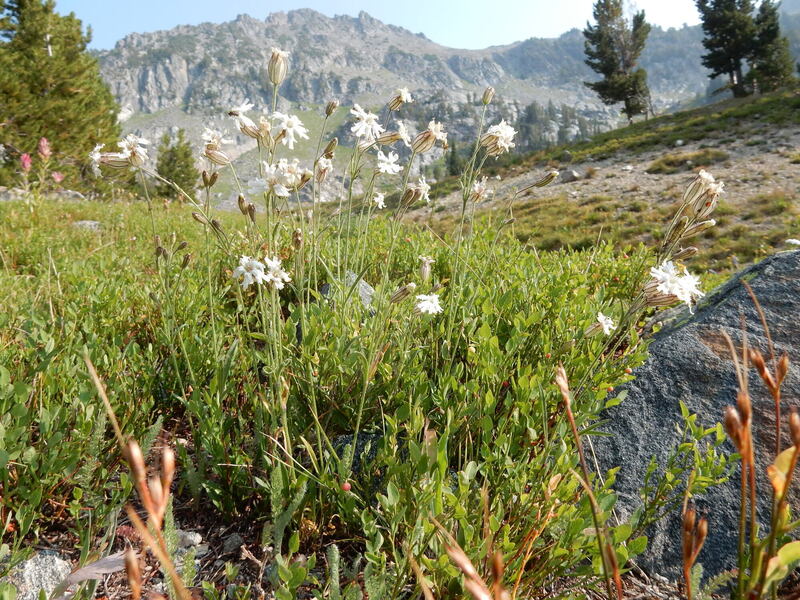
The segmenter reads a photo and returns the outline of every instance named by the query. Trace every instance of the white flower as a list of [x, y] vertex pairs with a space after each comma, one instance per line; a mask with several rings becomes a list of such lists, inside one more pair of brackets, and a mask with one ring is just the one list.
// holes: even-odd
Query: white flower
[[102, 153], [99, 151], [104, 148], [104, 144], [99, 144], [90, 152], [89, 157], [92, 164], [92, 170], [95, 176], [100, 176], [101, 174], [99, 167], [102, 157]]
[[399, 155], [394, 152], [390, 152], [386, 156], [382, 151], [378, 151], [377, 158], [377, 170], [379, 173], [390, 174], [397, 174], [402, 170], [402, 166], [396, 163], [399, 159]]
[[428, 294], [430, 295], [421, 294], [416, 296], [417, 301], [415, 309], [417, 313], [434, 315], [443, 312], [443, 309], [440, 303], [438, 294]]
[[266, 283], [270, 284], [277, 290], [283, 289], [285, 283], [290, 282], [291, 279], [288, 273], [282, 269], [280, 260], [277, 256], [271, 259], [265, 256], [264, 265], [266, 269], [265, 279]]
[[261, 138], [261, 133], [258, 127], [253, 120], [243, 114], [252, 109], [254, 105], [247, 100], [246, 99], [243, 103], [230, 109], [228, 113], [235, 121], [238, 129], [245, 135], [252, 138], [257, 139]]
[[606, 316], [601, 312], [598, 312], [597, 317], [597, 321], [603, 331], [604, 335], [609, 335], [616, 327], [613, 321], [610, 317]]
[[784, 243], [797, 246], [800, 246], [800, 240], [794, 238], [790, 238], [784, 241], [786, 242]]
[[436, 140], [445, 143], [447, 142], [447, 133], [443, 129], [443, 125], [435, 120], [431, 120], [428, 125], [428, 130], [432, 133]]
[[264, 271], [265, 265], [259, 261], [246, 256], [242, 256], [238, 267], [233, 271], [232, 276], [234, 280], [241, 280], [240, 284], [243, 289], [247, 289], [252, 283], [259, 284], [267, 282], [267, 277]]
[[232, 116], [237, 116], [242, 114], [248, 112], [254, 108], [254, 104], [245, 99], [241, 104], [230, 109], [229, 114]]
[[485, 176], [480, 179], [475, 181], [473, 184], [471, 192], [471, 198], [476, 202], [480, 202], [484, 200], [490, 196], [492, 192], [488, 187], [487, 181], [487, 177]]
[[382, 193], [375, 193], [373, 196], [372, 201], [376, 208], [381, 209], [385, 208], [385, 195]]
[[508, 152], [515, 146], [513, 139], [517, 132], [504, 119], [498, 124], [491, 126], [481, 138], [480, 144], [487, 150], [487, 154], [491, 156], [498, 156], [504, 152]]
[[282, 179], [282, 183], [288, 188], [293, 189], [299, 186], [305, 170], [300, 167], [298, 159], [293, 159], [291, 163], [287, 159], [283, 158], [279, 160], [277, 167], [279, 175]]
[[412, 103], [413, 99], [408, 89], [409, 88], [400, 88], [396, 91], [396, 95], [405, 103]]
[[318, 183], [322, 183], [326, 178], [328, 174], [333, 168], [333, 164], [332, 160], [323, 156], [317, 160], [316, 169], [316, 179]]
[[215, 149], [219, 149], [226, 144], [232, 144], [233, 140], [224, 138], [222, 132], [205, 127], [201, 137], [206, 146], [211, 146]]
[[132, 134], [128, 134], [122, 141], [118, 142], [118, 145], [122, 150], [121, 154], [127, 155], [131, 166], [138, 167], [142, 166], [148, 157], [145, 146], [151, 144], [148, 140]]
[[358, 138], [363, 138], [369, 142], [373, 141], [385, 130], [378, 122], [378, 116], [363, 109], [356, 103], [350, 113], [356, 117], [356, 122], [351, 128], [351, 132]]
[[277, 119], [279, 123], [273, 132], [273, 137], [277, 137], [282, 131], [285, 134], [280, 141], [290, 149], [294, 149], [294, 145], [297, 137], [304, 139], [308, 139], [308, 131], [303, 125], [301, 121], [296, 115], [285, 114], [275, 111], [272, 116], [273, 119]]
[[275, 164], [271, 165], [264, 161], [263, 165], [264, 179], [257, 179], [250, 183], [254, 186], [252, 189], [262, 188], [262, 191], [271, 192], [279, 197], [289, 197], [290, 191], [285, 184], [285, 178], [284, 173], [280, 166]]
[[678, 269], [672, 261], [668, 261], [657, 267], [652, 267], [650, 273], [653, 279], [648, 287], [655, 287], [655, 291], [667, 297], [671, 296], [680, 301], [684, 302], [691, 308], [695, 298], [703, 297], [704, 293], [699, 288], [699, 278], [690, 274], [686, 268], [683, 269], [683, 274], [679, 273]]
[[431, 200], [429, 194], [431, 187], [426, 181], [424, 176], [421, 176], [418, 181], [416, 187], [420, 197], [426, 201], [429, 205]]
[[397, 121], [397, 132], [403, 142], [407, 147], [411, 147], [411, 138], [407, 128], [403, 121]]

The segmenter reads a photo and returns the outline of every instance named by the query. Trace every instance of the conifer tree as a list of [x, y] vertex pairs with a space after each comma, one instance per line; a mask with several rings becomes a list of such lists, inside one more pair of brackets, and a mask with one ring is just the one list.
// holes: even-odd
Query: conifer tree
[[[176, 184], [187, 193], [192, 195], [196, 188], [200, 174], [195, 165], [195, 160], [191, 144], [186, 139], [184, 130], [179, 128], [174, 144], [170, 135], [166, 133], [162, 136], [158, 150], [156, 169], [159, 175]], [[162, 183], [157, 186], [157, 191], [161, 196], [178, 200], [184, 199], [176, 189], [171, 186]]]
[[[101, 80], [97, 60], [86, 50], [92, 34], [83, 30], [81, 22], [73, 13], [65, 16], [56, 13], [54, 0], [0, 0], [0, 132], [0, 142], [15, 152], [32, 152], [41, 136], [49, 139], [54, 154], [53, 161], [66, 176], [65, 184], [84, 189], [88, 184], [87, 155], [97, 143], [114, 144], [119, 134], [117, 119], [118, 108], [106, 84]], [[12, 168], [0, 168], [0, 180], [8, 181], [13, 175]]]
[[634, 115], [647, 113], [650, 99], [645, 70], [637, 66], [639, 57], [644, 48], [651, 27], [645, 20], [645, 11], [636, 12], [629, 23], [624, 14], [622, 0], [597, 0], [594, 5], [593, 14], [596, 24], [588, 24], [584, 31], [585, 43], [586, 64], [603, 77], [600, 81], [584, 83], [591, 89], [596, 92], [604, 103], [609, 105], [623, 103], [623, 111], [630, 121]]
[[793, 62], [787, 38], [781, 35], [778, 9], [779, 5], [771, 0], [762, 0], [755, 18], [756, 35], [752, 58], [753, 69], [748, 73], [748, 80], [761, 91], [769, 91], [782, 87], [793, 80]]
[[701, 18], [704, 37], [703, 44], [707, 52], [702, 58], [702, 64], [711, 71], [711, 78], [721, 75], [727, 75], [730, 89], [736, 97], [746, 96], [748, 92], [743, 75], [743, 69], [746, 61], [753, 53], [756, 36], [756, 26], [752, 15], [753, 7], [751, 0], [696, 0], [696, 5]]

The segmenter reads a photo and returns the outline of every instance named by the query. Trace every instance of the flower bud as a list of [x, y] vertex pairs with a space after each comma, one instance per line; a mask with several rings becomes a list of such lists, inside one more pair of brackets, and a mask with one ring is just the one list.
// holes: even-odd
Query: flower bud
[[288, 71], [288, 59], [289, 53], [274, 47], [271, 50], [271, 56], [268, 65], [268, 73], [270, 81], [273, 85], [278, 86], [284, 81]]
[[672, 256], [672, 259], [676, 261], [685, 260], [692, 257], [698, 253], [698, 247], [691, 246], [684, 249], [684, 248], [681, 249]]
[[192, 254], [191, 253], [187, 253], [186, 255], [185, 253], [183, 260], [182, 259], [181, 269], [183, 269], [187, 268], [192, 258]]
[[482, 102], [485, 106], [486, 105], [490, 104], [495, 94], [495, 89], [491, 86], [489, 86], [483, 91]]
[[420, 270], [420, 277], [423, 282], [426, 282], [430, 280], [432, 272], [432, 264], [436, 262], [433, 258], [426, 256], [419, 256], [419, 260], [421, 261]]
[[247, 214], [249, 217], [252, 223], [255, 224], [256, 208], [254, 204], [250, 203], [249, 203], [247, 207]]
[[201, 214], [196, 212], [192, 212], [191, 214], [193, 219], [199, 223], [204, 225], [208, 225], [208, 220]]
[[400, 302], [411, 294], [416, 290], [416, 283], [411, 282], [401, 287], [394, 293], [390, 299], [390, 303], [393, 304]]
[[789, 367], [789, 359], [787, 354], [783, 354], [779, 360], [777, 366], [776, 370], [777, 382], [779, 386], [781, 384], [788, 373]]
[[325, 108], [325, 117], [329, 117], [336, 111], [339, 106], [339, 101], [335, 99], [328, 102]]
[[292, 243], [295, 250], [300, 250], [303, 245], [303, 233], [299, 228], [294, 230], [292, 237]]
[[436, 136], [429, 130], [425, 130], [417, 135], [412, 142], [411, 148], [416, 153], [424, 153], [430, 151], [433, 147], [436, 141]]
[[211, 224], [212, 228], [219, 232], [222, 232], [222, 228], [221, 223], [220, 221], [216, 219], [212, 219]]
[[177, 252], [184, 250], [188, 245], [188, 242], [186, 241], [181, 241], [178, 245], [176, 249], [176, 253]]
[[243, 194], [239, 194], [237, 198], [237, 202], [240, 212], [244, 215], [248, 214], [247, 213], [247, 203], [244, 195]]
[[202, 179], [204, 187], [208, 188], [211, 187], [210, 182], [209, 175], [208, 171], [204, 170], [202, 172]]
[[134, 479], [137, 484], [144, 484], [146, 473], [142, 451], [138, 444], [135, 440], [131, 440], [128, 444], [125, 457], [131, 469]]
[[329, 141], [324, 150], [322, 156], [329, 159], [332, 159], [335, 150], [338, 145], [338, 138], [334, 137]]

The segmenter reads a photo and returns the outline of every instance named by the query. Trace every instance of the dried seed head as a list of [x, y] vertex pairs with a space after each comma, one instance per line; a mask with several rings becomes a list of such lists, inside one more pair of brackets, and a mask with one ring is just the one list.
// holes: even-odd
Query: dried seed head
[[162, 453], [161, 468], [161, 483], [166, 494], [168, 496], [176, 469], [176, 460], [174, 452], [169, 446], [165, 446]]
[[197, 212], [192, 212], [192, 218], [196, 221], [201, 224], [206, 225], [208, 224], [208, 220], [201, 214]]
[[749, 358], [767, 387], [772, 391], [778, 389], [771, 374], [768, 370], [762, 355], [757, 349], [749, 349]]
[[495, 94], [495, 89], [491, 86], [489, 86], [483, 91], [482, 102], [485, 106], [486, 105], [490, 104]]
[[142, 582], [141, 572], [139, 568], [139, 562], [136, 553], [132, 547], [128, 547], [124, 554], [125, 567], [127, 575], [128, 583], [131, 588], [132, 596], [133, 600], [139, 600], [141, 596]]
[[149, 492], [155, 506], [157, 513], [160, 513], [161, 507], [165, 505], [164, 490], [161, 480], [156, 477], [151, 477], [148, 481]]
[[571, 403], [567, 374], [563, 366], [560, 362], [556, 369], [555, 381], [561, 393], [565, 403], [569, 407]]
[[789, 367], [789, 359], [787, 353], [781, 356], [778, 362], [776, 370], [777, 382], [780, 386], [788, 373]]
[[273, 46], [271, 56], [268, 63], [268, 73], [271, 83], [276, 86], [280, 85], [286, 77], [288, 70], [288, 59], [289, 53]]
[[335, 99], [328, 102], [325, 109], [325, 113], [326, 117], [330, 117], [336, 110], [339, 106], [339, 101]]
[[128, 444], [125, 458], [128, 462], [135, 480], [138, 483], [144, 484], [146, 476], [146, 471], [143, 457], [140, 446], [138, 444], [135, 440], [131, 440]]
[[244, 215], [248, 214], [247, 213], [247, 203], [244, 195], [243, 194], [239, 194], [237, 198], [237, 202], [240, 212]]
[[725, 408], [724, 423], [724, 429], [738, 451], [741, 452], [742, 448], [742, 440], [743, 428], [741, 419], [738, 411], [732, 405]]
[[741, 390], [739, 390], [737, 394], [737, 409], [745, 427], [749, 426], [752, 416], [752, 407], [750, 398], [748, 393]]
[[790, 430], [792, 441], [795, 447], [800, 448], [800, 417], [796, 410], [792, 410], [789, 419]]
[[694, 256], [698, 253], [698, 248], [693, 246], [681, 249], [672, 256], [672, 259], [675, 261], [685, 260], [690, 258]]

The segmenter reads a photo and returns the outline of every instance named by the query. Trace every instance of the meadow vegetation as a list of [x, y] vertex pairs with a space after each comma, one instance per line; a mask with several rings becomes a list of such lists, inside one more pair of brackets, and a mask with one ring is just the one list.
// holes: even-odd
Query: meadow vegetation
[[[730, 463], [717, 449], [724, 439], [721, 425], [704, 427], [686, 413], [686, 435], [667, 471], [643, 483], [644, 508], [624, 522], [613, 517], [615, 472], [597, 473], [587, 466], [583, 440], [594, 434], [603, 409], [625, 399], [614, 391], [646, 357], [643, 323], [656, 309], [702, 298], [699, 280], [682, 265], [699, 251], [688, 242], [711, 231], [721, 185], [703, 171], [652, 226], [652, 243], [620, 249], [588, 239], [580, 248], [532, 252], [505, 219], [465, 226], [484, 192], [483, 162], [510, 149], [514, 132], [505, 122], [481, 125], [459, 184], [463, 201], [457, 221], [445, 236], [402, 221], [405, 211], [427, 201], [428, 185], [410, 176], [418, 157], [448, 138], [435, 120], [412, 140], [395, 119], [412, 97], [398, 89], [383, 120], [355, 105], [351, 112], [355, 149], [336, 163], [337, 142], [325, 137], [327, 119], [341, 110], [334, 102], [326, 107], [320, 140], [309, 140], [297, 116], [275, 113], [257, 123], [248, 117], [248, 103], [230, 110], [238, 128], [257, 141], [260, 160], [255, 173], [236, 173], [221, 132], [205, 132], [203, 187], [198, 195], [175, 188], [185, 202], [160, 205], [144, 193], [144, 200], [108, 203], [36, 201], [1, 204], [0, 339], [0, 471], [3, 569], [25, 558], [37, 540], [57, 532], [70, 542], [81, 565], [111, 551], [121, 509], [137, 489], [139, 503], [125, 514], [161, 564], [171, 598], [188, 599], [187, 587], [200, 584], [210, 599], [272, 592], [282, 600], [306, 593], [318, 598], [491, 597], [530, 598], [584, 598], [591, 589], [618, 598], [629, 560], [645, 550], [647, 524], [728, 475]], [[259, 568], [247, 576], [232, 565], [219, 577], [203, 580], [188, 559], [174, 566], [174, 516], [203, 512], [227, 523], [245, 521], [258, 532], [248, 551]], [[128, 135], [115, 153], [92, 152], [94, 166], [150, 177], [145, 140]], [[240, 183], [239, 214], [221, 213], [209, 201], [220, 171]], [[318, 211], [316, 186], [336, 172], [343, 180], [337, 211]], [[268, 72], [276, 93], [287, 71], [286, 54], [275, 49]], [[307, 170], [292, 160], [294, 143], [317, 148]], [[133, 559], [126, 570], [135, 595], [140, 583]], [[605, 198], [588, 198], [585, 206], [612, 206]], [[535, 185], [545, 186], [556, 177], [547, 171]], [[394, 203], [383, 202], [386, 188], [396, 189]], [[89, 219], [101, 222], [98, 230], [78, 226]], [[766, 562], [778, 551], [771, 545], [763, 553]]]

